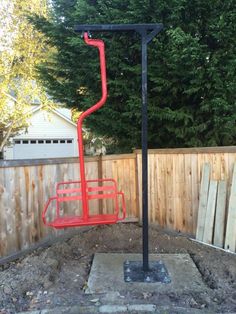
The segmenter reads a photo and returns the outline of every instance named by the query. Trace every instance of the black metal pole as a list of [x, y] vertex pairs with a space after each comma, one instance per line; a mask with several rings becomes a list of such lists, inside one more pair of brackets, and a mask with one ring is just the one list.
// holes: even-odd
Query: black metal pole
[[138, 32], [141, 36], [142, 58], [142, 201], [143, 235], [143, 271], [145, 272], [149, 271], [149, 251], [148, 246], [149, 242], [148, 237], [148, 121], [147, 98], [147, 45], [163, 28], [163, 24], [105, 24], [103, 25], [99, 24], [94, 25], [75, 25], [75, 31], [134, 31]]
[[142, 33], [141, 41], [142, 51], [142, 204], [143, 234], [143, 271], [149, 271], [149, 257], [148, 250], [149, 252], [148, 245], [149, 242], [148, 237], [148, 170], [147, 172], [148, 166], [148, 123], [147, 100], [147, 37], [147, 33], [145, 29]]

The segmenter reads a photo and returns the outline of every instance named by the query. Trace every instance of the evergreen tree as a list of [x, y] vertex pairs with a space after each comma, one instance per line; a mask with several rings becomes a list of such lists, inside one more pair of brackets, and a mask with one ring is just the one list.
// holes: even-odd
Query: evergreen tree
[[[235, 35], [236, 13], [234, 0], [225, 1], [219, 0], [212, 1], [206, 0], [162, 0], [158, 1], [148, 0], [128, 0], [124, 2], [117, 0], [81, 0], [77, 1], [53, 0], [51, 23], [34, 15], [31, 22], [48, 37], [48, 43], [56, 48], [50, 59], [40, 66], [39, 71], [48, 91], [55, 99], [71, 107], [77, 107], [81, 110], [88, 108], [100, 98], [100, 82], [97, 50], [85, 46], [79, 34], [73, 31], [75, 24], [117, 23], [163, 23], [166, 29], [149, 44], [148, 53], [148, 101], [149, 123], [149, 147], [176, 147], [230, 145], [234, 144], [236, 133], [235, 121], [236, 115], [236, 104], [235, 100], [236, 88], [235, 68], [236, 64], [236, 39]], [[92, 37], [105, 39], [106, 46], [109, 98], [105, 106], [86, 120], [87, 126], [100, 135], [110, 136], [115, 139], [119, 150], [127, 151], [140, 146], [141, 138], [141, 51], [139, 34], [131, 33], [94, 33]]]

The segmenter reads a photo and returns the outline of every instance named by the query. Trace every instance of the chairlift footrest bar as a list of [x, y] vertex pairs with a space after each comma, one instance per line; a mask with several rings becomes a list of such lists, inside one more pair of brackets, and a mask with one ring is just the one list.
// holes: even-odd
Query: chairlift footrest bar
[[116, 215], [109, 214], [105, 214], [103, 215], [94, 215], [87, 218], [89, 219], [84, 220], [83, 217], [79, 216], [75, 216], [59, 217], [54, 220], [48, 224], [48, 225], [57, 229], [61, 229], [70, 227], [83, 226], [95, 225], [104, 224], [112, 224], [116, 223], [118, 219]]

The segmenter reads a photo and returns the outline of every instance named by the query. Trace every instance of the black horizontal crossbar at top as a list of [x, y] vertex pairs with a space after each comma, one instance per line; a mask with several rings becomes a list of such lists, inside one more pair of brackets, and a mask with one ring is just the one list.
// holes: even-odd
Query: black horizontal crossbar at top
[[74, 30], [78, 32], [81, 31], [135, 31], [141, 33], [144, 31], [156, 31], [157, 33], [163, 29], [163, 24], [159, 23], [157, 24], [84, 24], [76, 25], [74, 29]]

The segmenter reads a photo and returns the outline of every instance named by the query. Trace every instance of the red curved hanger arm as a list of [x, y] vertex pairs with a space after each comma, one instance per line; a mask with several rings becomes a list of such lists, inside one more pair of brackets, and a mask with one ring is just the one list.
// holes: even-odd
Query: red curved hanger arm
[[87, 187], [85, 175], [84, 156], [83, 138], [82, 133], [82, 124], [84, 119], [89, 115], [103, 106], [106, 101], [107, 97], [107, 87], [106, 74], [105, 51], [105, 46], [103, 40], [93, 39], [89, 39], [88, 33], [84, 33], [84, 40], [86, 44], [92, 46], [97, 47], [99, 51], [100, 65], [101, 76], [102, 94], [101, 99], [94, 105], [81, 114], [77, 122], [78, 145], [79, 152], [80, 170], [81, 188], [82, 196], [82, 200], [84, 220], [88, 220], [88, 206], [87, 191]]

